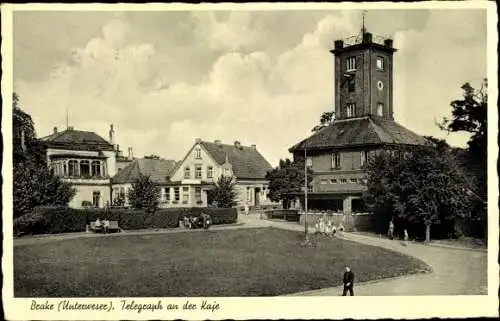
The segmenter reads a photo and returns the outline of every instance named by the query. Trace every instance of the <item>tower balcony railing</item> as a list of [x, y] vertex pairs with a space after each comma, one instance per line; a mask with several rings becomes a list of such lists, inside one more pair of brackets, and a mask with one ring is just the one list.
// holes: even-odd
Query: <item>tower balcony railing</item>
[[[364, 41], [362, 35], [356, 35], [358, 36], [353, 36], [343, 39], [344, 45], [345, 47], [360, 44]], [[385, 45], [384, 41], [390, 37], [385, 37], [374, 35], [372, 35], [371, 43], [375, 43], [381, 45]]]

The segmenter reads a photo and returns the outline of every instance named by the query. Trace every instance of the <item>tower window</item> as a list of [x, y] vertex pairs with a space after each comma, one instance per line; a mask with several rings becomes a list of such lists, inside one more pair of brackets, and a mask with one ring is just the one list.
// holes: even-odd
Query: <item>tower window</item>
[[354, 92], [355, 90], [355, 82], [354, 78], [350, 78], [348, 81], [348, 91], [350, 92]]
[[347, 71], [351, 71], [356, 70], [356, 58], [354, 57], [348, 57], [346, 61], [346, 69]]
[[376, 68], [379, 70], [384, 70], [384, 58], [382, 57], [377, 57], [376, 62]]
[[346, 115], [349, 119], [349, 117], [354, 117], [355, 115], [355, 104], [353, 103], [348, 103], [346, 109]]
[[377, 108], [377, 115], [379, 116], [383, 116], [383, 112], [384, 106], [382, 103], [378, 103]]

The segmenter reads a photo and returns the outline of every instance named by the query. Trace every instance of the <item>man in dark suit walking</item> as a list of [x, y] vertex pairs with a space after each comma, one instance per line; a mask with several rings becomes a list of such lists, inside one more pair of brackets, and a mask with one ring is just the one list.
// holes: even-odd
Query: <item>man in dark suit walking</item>
[[350, 269], [349, 265], [345, 267], [346, 272], [344, 273], [343, 284], [344, 282], [343, 296], [346, 296], [349, 290], [350, 296], [354, 296], [353, 290], [354, 274]]

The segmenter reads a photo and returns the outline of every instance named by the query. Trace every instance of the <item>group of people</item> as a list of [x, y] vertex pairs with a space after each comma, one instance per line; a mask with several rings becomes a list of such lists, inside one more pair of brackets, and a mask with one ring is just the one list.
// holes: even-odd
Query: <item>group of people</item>
[[337, 229], [332, 220], [328, 220], [327, 221], [325, 217], [321, 217], [315, 224], [315, 227], [316, 233], [324, 234], [330, 236], [340, 235], [345, 231], [344, 227], [341, 222]]
[[184, 216], [183, 221], [183, 223], [184, 227], [190, 229], [202, 227], [203, 229], [208, 230], [212, 223], [210, 216], [208, 214], [202, 213], [199, 217], [191, 216]]
[[[394, 232], [395, 226], [393, 221], [391, 220], [389, 224], [388, 236], [392, 241], [394, 238]], [[401, 243], [405, 246], [408, 244], [409, 240], [409, 236], [407, 230], [408, 229], [404, 229], [404, 234], [403, 243]]]
[[109, 220], [105, 219], [101, 221], [99, 217], [95, 222], [95, 228], [97, 229], [101, 229], [102, 227], [103, 232], [106, 233], [110, 230], [109, 229], [110, 224]]

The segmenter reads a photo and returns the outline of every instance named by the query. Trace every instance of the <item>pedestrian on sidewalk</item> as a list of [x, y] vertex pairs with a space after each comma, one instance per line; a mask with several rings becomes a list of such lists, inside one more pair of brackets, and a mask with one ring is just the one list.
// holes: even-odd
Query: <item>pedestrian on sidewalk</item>
[[404, 238], [403, 245], [406, 246], [407, 246], [409, 241], [409, 237], [408, 233], [406, 229], [404, 229]]
[[354, 274], [351, 270], [349, 266], [346, 265], [345, 267], [345, 271], [343, 279], [344, 288], [343, 291], [343, 296], [346, 296], [349, 290], [350, 296], [354, 296], [353, 287], [354, 278]]
[[394, 236], [394, 227], [395, 229], [393, 221], [391, 220], [389, 224], [389, 228], [388, 235], [389, 239], [393, 240]]
[[245, 204], [244, 210], [245, 214], [245, 215], [249, 215], [249, 206], [247, 201]]

